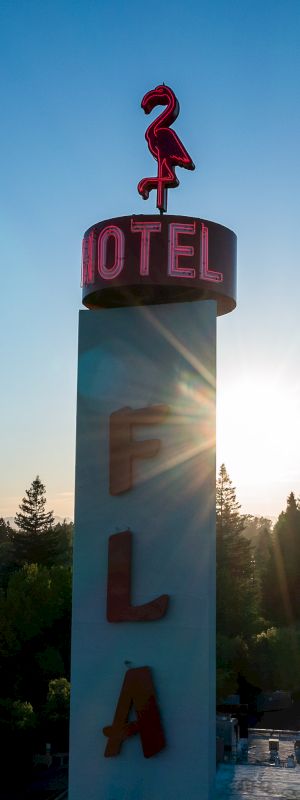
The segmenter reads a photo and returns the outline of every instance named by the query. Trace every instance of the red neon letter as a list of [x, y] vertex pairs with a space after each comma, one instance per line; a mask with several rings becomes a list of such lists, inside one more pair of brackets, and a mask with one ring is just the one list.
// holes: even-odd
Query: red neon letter
[[[109, 280], [116, 279], [123, 269], [124, 261], [125, 239], [123, 231], [116, 226], [112, 225], [101, 229], [98, 240], [98, 271], [102, 278]], [[112, 267], [107, 267], [107, 247], [109, 238], [114, 238], [115, 257]]]
[[182, 267], [178, 267], [178, 260], [180, 256], [190, 257], [194, 256], [194, 246], [184, 246], [178, 244], [178, 238], [179, 234], [195, 235], [195, 222], [191, 224], [170, 223], [169, 228], [169, 241], [168, 264], [168, 274], [173, 277], [188, 278], [195, 278], [196, 272], [194, 268]]
[[[165, 747], [165, 740], [150, 669], [146, 667], [131, 669], [126, 672], [112, 725], [103, 728], [103, 732], [108, 739], [104, 755], [109, 758], [118, 755], [124, 740], [135, 734], [139, 733], [145, 759], [155, 755]], [[136, 713], [137, 720], [129, 722], [128, 720], [132, 705]]]
[[218, 272], [213, 270], [210, 270], [208, 266], [208, 227], [201, 223], [201, 252], [200, 273], [200, 277], [206, 280], [213, 282], [223, 282], [223, 273]]
[[81, 286], [85, 286], [94, 282], [95, 250], [95, 246], [94, 231], [91, 231], [88, 236], [84, 236], [82, 243], [82, 259], [81, 282]]
[[137, 222], [131, 219], [131, 231], [134, 232], [141, 233], [141, 240], [140, 263], [140, 276], [149, 275], [149, 265], [150, 243], [150, 239], [151, 233], [157, 232], [161, 232], [161, 222]]
[[109, 490], [111, 495], [117, 495], [132, 488], [132, 462], [134, 458], [150, 458], [156, 455], [160, 448], [161, 443], [159, 439], [149, 439], [142, 441], [139, 440], [135, 441], [132, 437], [132, 426], [137, 425], [162, 424], [169, 409], [167, 405], [160, 404], [134, 410], [129, 407], [122, 408], [117, 411], [112, 413], [110, 417], [110, 444], [109, 446], [110, 462]]
[[107, 591], [107, 620], [111, 622], [134, 621], [154, 621], [164, 616], [168, 606], [168, 595], [162, 595], [148, 603], [137, 606], [131, 606], [131, 574], [132, 552], [132, 533], [127, 531], [109, 536], [108, 576]]

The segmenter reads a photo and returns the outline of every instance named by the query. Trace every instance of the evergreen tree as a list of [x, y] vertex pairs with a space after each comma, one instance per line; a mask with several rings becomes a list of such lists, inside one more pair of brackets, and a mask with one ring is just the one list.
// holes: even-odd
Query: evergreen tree
[[266, 602], [267, 580], [270, 569], [270, 566], [272, 562], [273, 548], [273, 536], [270, 527], [263, 527], [259, 532], [255, 542], [254, 554], [256, 569], [256, 575], [259, 587], [260, 599], [262, 614], [266, 613], [267, 604]]
[[13, 531], [9, 523], [2, 518], [0, 518], [0, 589], [4, 589], [6, 588], [9, 577], [16, 567], [14, 554], [13, 539]]
[[271, 533], [272, 523], [271, 519], [262, 516], [258, 517], [248, 514], [244, 517], [245, 521], [245, 527], [243, 531], [243, 535], [250, 541], [256, 551], [258, 543], [261, 534], [267, 532]]
[[237, 501], [235, 491], [224, 464], [222, 464], [220, 468], [216, 489], [216, 499], [217, 531], [222, 538], [231, 531], [241, 532], [245, 526], [245, 517], [240, 515], [240, 505]]
[[20, 566], [26, 563], [36, 563], [50, 566], [55, 563], [59, 557], [61, 546], [58, 533], [54, 528], [54, 516], [52, 511], [47, 512], [45, 509], [46, 503], [46, 492], [45, 488], [38, 475], [33, 481], [19, 507], [20, 511], [16, 513], [15, 520], [18, 530], [14, 532], [13, 537], [16, 563]]
[[300, 620], [299, 591], [300, 581], [300, 509], [292, 491], [287, 499], [286, 511], [280, 514], [274, 528], [272, 540], [272, 550], [265, 577], [264, 600], [264, 612], [271, 622], [276, 625], [289, 625]]
[[[269, 562], [272, 556], [272, 546], [273, 542], [272, 535], [272, 523], [270, 519], [263, 517], [256, 517], [248, 514], [245, 519], [245, 528], [242, 535], [250, 542], [252, 553], [251, 563], [253, 570], [253, 579], [256, 583], [262, 615], [265, 608], [266, 577], [270, 566]], [[261, 622], [267, 627], [268, 619], [261, 618]]]
[[224, 464], [221, 464], [216, 490], [216, 521], [217, 543], [217, 563], [225, 559], [227, 565], [230, 569], [231, 575], [240, 575], [242, 569], [244, 574], [250, 575], [251, 569], [251, 549], [250, 544], [242, 535], [245, 525], [245, 516], [240, 514], [240, 505], [237, 500], [235, 491]]
[[68, 522], [65, 518], [62, 522], [59, 522], [55, 525], [54, 529], [59, 545], [59, 554], [57, 558], [56, 563], [61, 565], [68, 566], [72, 566], [72, 552], [73, 538], [74, 526], [72, 522]]
[[45, 511], [46, 499], [45, 495], [46, 493], [45, 487], [38, 476], [33, 481], [30, 488], [26, 492], [27, 497], [24, 497], [19, 507], [21, 511], [16, 513], [15, 519], [15, 523], [18, 529], [28, 534], [35, 533], [33, 534], [43, 533], [52, 528], [54, 521], [54, 516], [52, 511], [48, 512]]
[[0, 516], [0, 545], [5, 544], [10, 541], [11, 534], [12, 530], [10, 525], [9, 522], [5, 522], [4, 518]]
[[254, 632], [258, 617], [258, 605], [257, 584], [253, 567], [254, 561], [250, 543], [242, 534], [245, 524], [245, 517], [240, 514], [240, 505], [237, 500], [235, 491], [224, 464], [220, 467], [216, 490], [216, 521], [217, 543], [217, 632], [223, 636], [233, 637], [237, 636], [248, 637]]

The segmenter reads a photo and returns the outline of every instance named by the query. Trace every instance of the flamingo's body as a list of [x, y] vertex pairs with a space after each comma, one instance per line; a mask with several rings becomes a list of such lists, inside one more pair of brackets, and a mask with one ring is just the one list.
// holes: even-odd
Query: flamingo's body
[[138, 185], [138, 190], [144, 199], [148, 199], [151, 189], [157, 189], [157, 206], [162, 212], [167, 210], [167, 188], [174, 188], [180, 184], [175, 172], [174, 167], [178, 166], [193, 170], [195, 167], [188, 153], [174, 130], [169, 127], [179, 114], [179, 104], [174, 93], [169, 87], [163, 85], [157, 87], [146, 94], [141, 103], [142, 107], [148, 115], [156, 105], [166, 105], [167, 107], [148, 128], [145, 135], [150, 152], [158, 162], [158, 176], [154, 178], [143, 178]]

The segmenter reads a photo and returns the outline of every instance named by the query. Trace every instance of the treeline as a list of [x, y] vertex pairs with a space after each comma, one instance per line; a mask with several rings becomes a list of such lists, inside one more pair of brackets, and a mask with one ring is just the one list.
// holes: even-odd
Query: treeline
[[296, 697], [300, 692], [300, 503], [291, 492], [288, 498], [286, 510], [281, 513], [273, 528], [269, 519], [241, 515], [235, 492], [224, 465], [222, 465], [217, 480], [217, 500], [216, 509], [217, 531], [217, 695], [219, 702], [229, 694], [238, 693], [246, 684], [267, 691], [279, 689], [292, 691]]
[[[71, 605], [71, 561], [73, 525], [69, 523], [55, 524], [52, 511], [46, 512], [45, 488], [38, 476], [26, 492], [15, 518], [16, 529], [0, 518], [0, 732], [3, 768], [10, 780], [17, 775], [24, 777], [33, 752], [44, 752], [46, 742], [50, 742], [54, 750], [65, 751], [68, 747]], [[300, 575], [300, 503], [291, 492], [284, 510], [273, 527], [269, 519], [241, 515], [235, 490], [223, 464], [218, 475], [216, 498], [217, 562], [217, 699], [221, 702], [228, 694], [238, 692], [242, 686], [249, 685], [265, 690], [287, 689], [300, 694], [300, 610], [299, 597]], [[18, 772], [12, 770], [17, 758], [20, 765]]]
[[23, 784], [31, 767], [33, 752], [45, 753], [45, 744], [49, 742], [54, 750], [64, 753], [68, 748], [68, 730], [70, 683], [71, 568], [73, 524], [65, 522], [55, 525], [53, 512], [45, 512], [46, 501], [45, 488], [37, 475], [22, 501], [15, 519], [16, 529], [0, 518], [0, 727], [2, 780], [8, 780], [10, 784], [19, 780]]

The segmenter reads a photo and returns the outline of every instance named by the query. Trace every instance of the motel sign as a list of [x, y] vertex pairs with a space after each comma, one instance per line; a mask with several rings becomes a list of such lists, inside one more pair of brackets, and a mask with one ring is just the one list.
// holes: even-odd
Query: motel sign
[[211, 800], [214, 795], [215, 755], [215, 402], [216, 316], [230, 312], [236, 306], [236, 236], [229, 228], [202, 218], [167, 214], [168, 191], [179, 186], [176, 168], [194, 169], [194, 162], [172, 126], [179, 114], [179, 105], [173, 90], [161, 84], [144, 95], [141, 109], [150, 115], [156, 106], [165, 107], [146, 130], [146, 141], [157, 166], [157, 175], [141, 178], [137, 191], [143, 200], [156, 193], [157, 214], [134, 214], [100, 221], [89, 228], [83, 237], [81, 279], [84, 309], [79, 316], [74, 564], [72, 642], [72, 678], [69, 800], [183, 800]]

